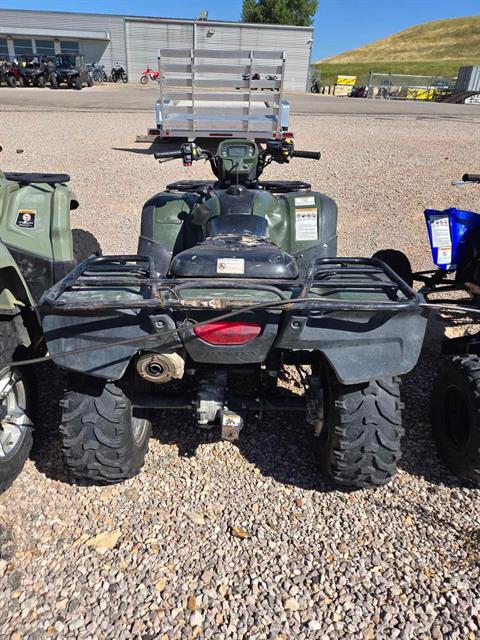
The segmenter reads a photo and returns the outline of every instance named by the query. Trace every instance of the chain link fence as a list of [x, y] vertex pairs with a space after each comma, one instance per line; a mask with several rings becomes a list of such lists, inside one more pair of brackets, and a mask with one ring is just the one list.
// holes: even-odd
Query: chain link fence
[[444, 77], [395, 74], [389, 73], [383, 74], [370, 72], [367, 87], [367, 97], [371, 98], [423, 100], [437, 100], [445, 96], [454, 92], [456, 79]]

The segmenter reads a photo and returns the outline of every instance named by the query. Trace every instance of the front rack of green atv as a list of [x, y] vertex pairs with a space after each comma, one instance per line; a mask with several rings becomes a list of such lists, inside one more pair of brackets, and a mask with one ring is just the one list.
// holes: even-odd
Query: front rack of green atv
[[74, 270], [45, 293], [39, 305], [46, 313], [63, 314], [101, 312], [130, 309], [161, 309], [178, 310], [199, 309], [222, 310], [247, 308], [258, 303], [260, 294], [263, 308], [300, 309], [322, 311], [395, 312], [416, 310], [422, 301], [420, 296], [416, 293], [383, 262], [372, 258], [320, 258], [312, 260], [303, 279], [268, 279], [239, 277], [191, 278], [158, 277], [152, 257], [138, 255], [114, 255], [110, 256], [92, 256], [77, 266]]

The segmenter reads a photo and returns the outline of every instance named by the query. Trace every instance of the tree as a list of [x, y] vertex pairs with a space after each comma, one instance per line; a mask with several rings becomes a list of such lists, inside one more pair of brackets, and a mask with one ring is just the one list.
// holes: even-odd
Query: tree
[[311, 26], [318, 4], [318, 0], [243, 0], [242, 18], [242, 22], [272, 24], [286, 24], [300, 26]]

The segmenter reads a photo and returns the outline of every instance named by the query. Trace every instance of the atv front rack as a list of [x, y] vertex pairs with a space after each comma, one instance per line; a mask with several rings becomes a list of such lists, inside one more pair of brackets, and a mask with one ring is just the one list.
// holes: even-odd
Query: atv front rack
[[[303, 279], [224, 278], [169, 278], [157, 276], [153, 258], [140, 255], [112, 255], [88, 258], [44, 294], [39, 305], [46, 313], [68, 314], [112, 311], [126, 309], [161, 309], [178, 310], [199, 309], [212, 310], [247, 309], [258, 305], [265, 309], [300, 310], [363, 312], [395, 312], [416, 310], [422, 299], [383, 262], [372, 258], [318, 258], [311, 262]], [[251, 299], [235, 299], [224, 294], [230, 290], [243, 290], [253, 294]], [[276, 299], [259, 304], [255, 294], [264, 292], [273, 295]], [[194, 290], [202, 290], [203, 296], [191, 297]], [[205, 291], [212, 289], [212, 297], [205, 298]], [[190, 293], [189, 297], [181, 297], [187, 289]]]

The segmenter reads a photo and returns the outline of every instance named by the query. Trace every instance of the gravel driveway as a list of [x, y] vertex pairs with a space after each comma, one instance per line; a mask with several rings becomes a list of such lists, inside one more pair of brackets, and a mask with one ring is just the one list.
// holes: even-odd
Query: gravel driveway
[[[460, 487], [438, 459], [429, 434], [428, 394], [438, 361], [438, 342], [442, 327], [436, 323], [417, 369], [406, 378], [403, 388], [406, 434], [400, 472], [391, 484], [378, 490], [338, 491], [318, 476], [308, 431], [298, 418], [271, 417], [260, 423], [250, 422], [237, 445], [217, 441], [217, 434], [198, 430], [190, 417], [182, 413], [158, 414], [145, 468], [138, 478], [110, 488], [72, 485], [65, 476], [59, 452], [57, 399], [62, 390], [62, 375], [49, 365], [42, 368], [38, 444], [22, 475], [0, 501], [0, 640], [57, 638], [146, 639], [214, 638], [219, 639], [441, 639], [475, 640], [480, 638], [480, 535], [478, 490]], [[480, 192], [474, 188], [454, 189], [449, 183], [467, 171], [479, 171], [480, 118], [469, 116], [467, 106], [464, 119], [364, 116], [295, 117], [297, 147], [323, 151], [322, 162], [295, 160], [289, 168], [271, 167], [268, 178], [306, 179], [339, 202], [340, 255], [368, 255], [390, 245], [408, 252], [416, 268], [431, 266], [422, 212], [425, 206], [475, 208], [480, 206]], [[141, 203], [171, 180], [209, 176], [207, 167], [199, 164], [189, 170], [174, 162], [160, 166], [132, 140], [152, 123], [150, 114], [0, 112], [1, 167], [10, 170], [66, 171], [82, 205], [72, 216], [74, 225], [89, 229], [99, 237], [106, 253], [135, 251]]]

